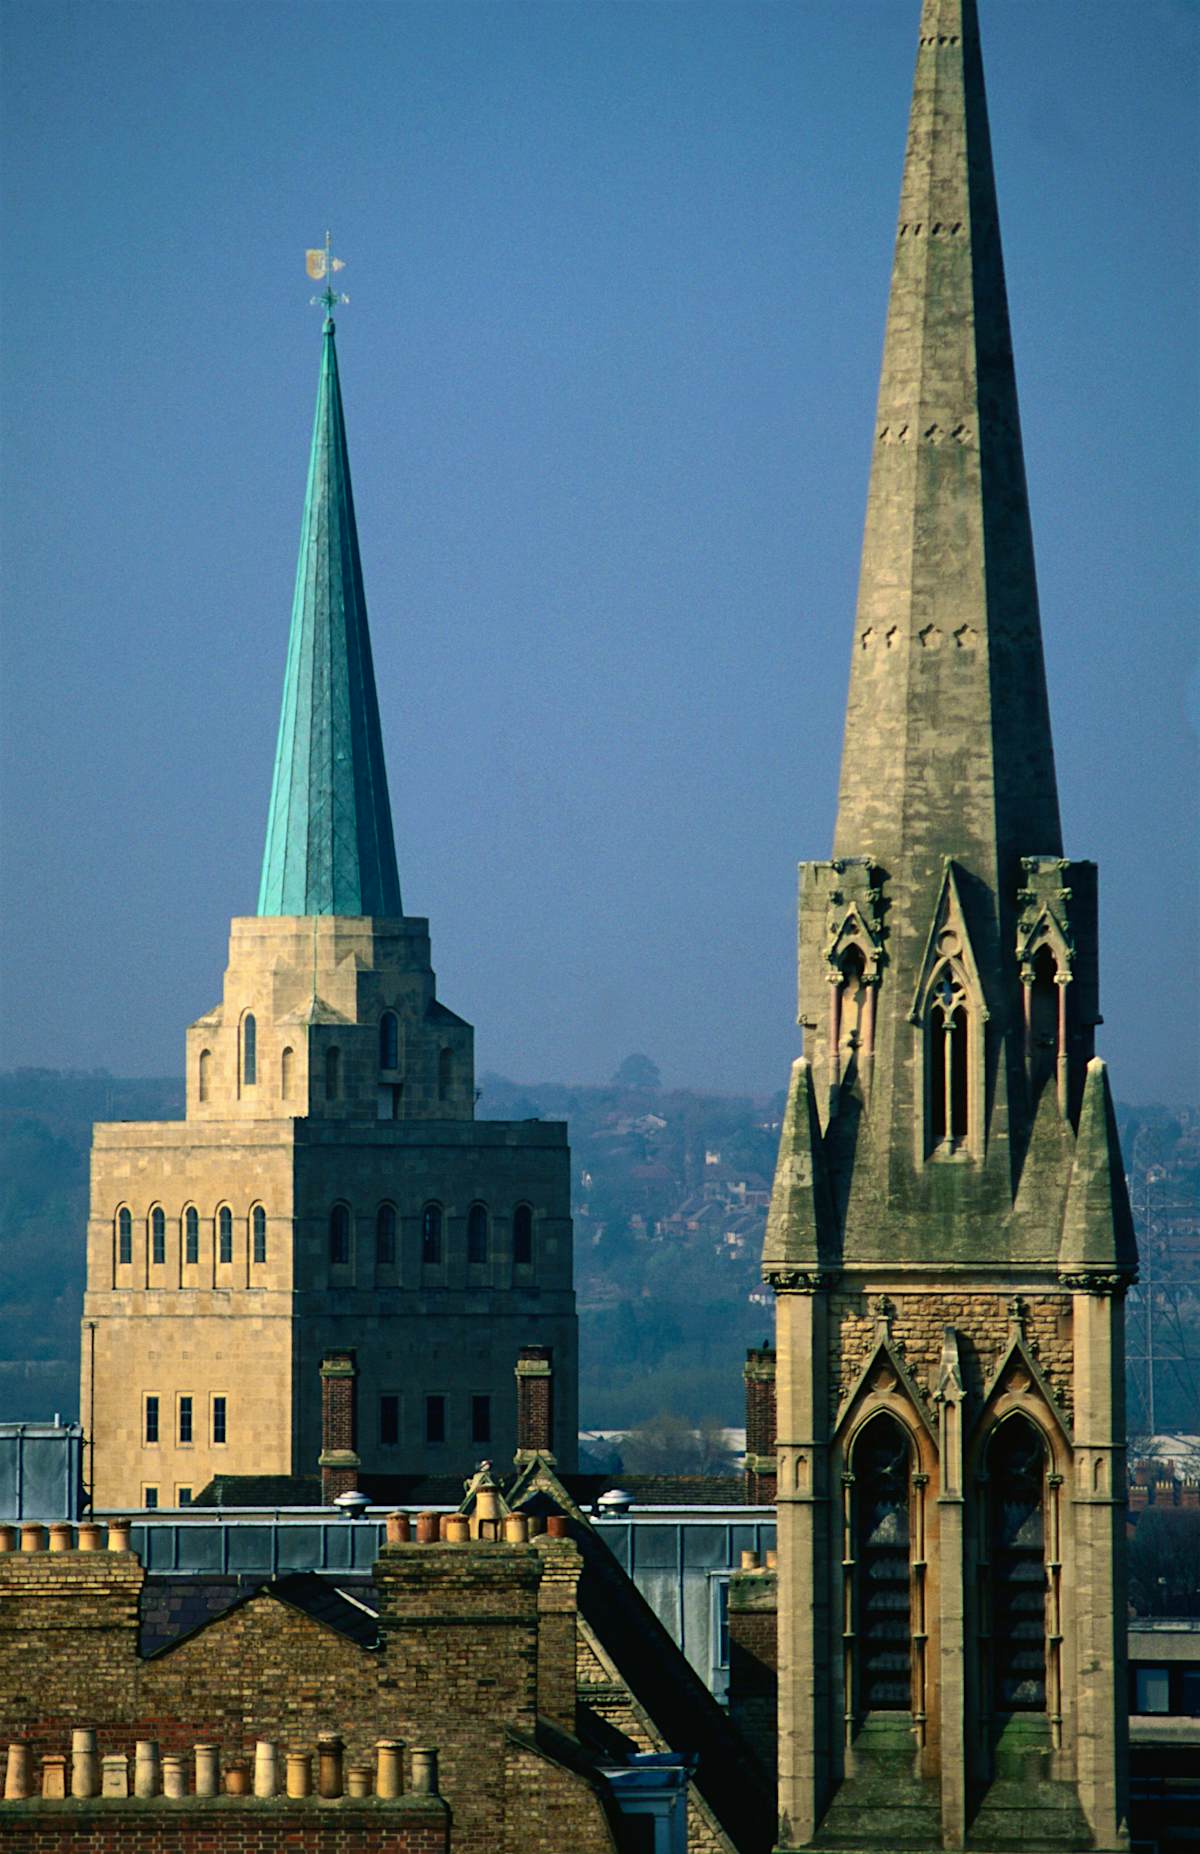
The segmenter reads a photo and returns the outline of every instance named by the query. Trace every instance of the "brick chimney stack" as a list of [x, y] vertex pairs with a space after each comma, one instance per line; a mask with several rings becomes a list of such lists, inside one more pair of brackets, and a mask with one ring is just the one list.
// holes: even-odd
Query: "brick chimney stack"
[[522, 1463], [537, 1453], [553, 1464], [553, 1348], [532, 1345], [521, 1348], [515, 1368], [517, 1384], [517, 1444], [516, 1463]]
[[776, 1354], [774, 1348], [765, 1344], [761, 1349], [748, 1349], [744, 1369], [744, 1378], [746, 1393], [746, 1448], [745, 1469], [747, 1502], [756, 1505], [772, 1505], [776, 1498]]
[[361, 1461], [356, 1449], [356, 1394], [357, 1372], [356, 1355], [352, 1349], [326, 1352], [320, 1367], [322, 1386], [322, 1447], [318, 1462], [321, 1470], [323, 1503], [330, 1504], [342, 1493], [357, 1491]]

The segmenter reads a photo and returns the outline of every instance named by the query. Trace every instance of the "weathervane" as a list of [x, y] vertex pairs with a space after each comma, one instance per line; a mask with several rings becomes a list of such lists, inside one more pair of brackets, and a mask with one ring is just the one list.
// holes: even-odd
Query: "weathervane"
[[313, 305], [323, 304], [328, 316], [339, 303], [349, 303], [349, 296], [334, 290], [331, 280], [334, 274], [345, 267], [344, 262], [331, 254], [331, 234], [327, 229], [324, 248], [310, 249], [306, 251], [306, 267], [308, 276], [315, 281], [326, 280], [326, 289], [310, 299]]

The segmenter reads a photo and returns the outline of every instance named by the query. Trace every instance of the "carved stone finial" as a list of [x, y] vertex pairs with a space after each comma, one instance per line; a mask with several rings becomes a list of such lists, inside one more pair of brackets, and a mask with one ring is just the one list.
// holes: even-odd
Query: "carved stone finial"
[[894, 1303], [888, 1296], [881, 1294], [872, 1297], [869, 1304], [876, 1321], [876, 1337], [889, 1341], [892, 1336], [892, 1323], [896, 1311]]
[[1007, 1310], [1010, 1326], [1015, 1328], [1017, 1335], [1023, 1339], [1025, 1335], [1025, 1328], [1028, 1311], [1027, 1301], [1019, 1294], [1011, 1297], [1007, 1303]]

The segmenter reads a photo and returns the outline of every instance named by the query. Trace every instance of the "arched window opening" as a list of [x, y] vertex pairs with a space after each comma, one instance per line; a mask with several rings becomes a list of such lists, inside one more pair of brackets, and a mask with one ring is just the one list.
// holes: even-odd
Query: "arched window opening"
[[199, 1218], [197, 1209], [193, 1206], [187, 1206], [184, 1215], [184, 1262], [189, 1265], [199, 1264]]
[[165, 1213], [159, 1205], [152, 1209], [150, 1217], [151, 1247], [152, 1264], [162, 1266], [166, 1261], [165, 1247]]
[[206, 1049], [201, 1051], [198, 1062], [198, 1094], [200, 1103], [205, 1103], [210, 1099], [211, 1083], [211, 1072], [212, 1060], [211, 1051]]
[[336, 1047], [331, 1047], [325, 1053], [325, 1095], [327, 1101], [332, 1102], [339, 1098], [341, 1085], [341, 1063], [340, 1050]]
[[350, 1263], [350, 1215], [348, 1207], [340, 1203], [334, 1206], [330, 1214], [329, 1237], [329, 1255], [330, 1263], [335, 1266], [344, 1266]]
[[221, 1264], [231, 1264], [233, 1260], [233, 1221], [231, 1208], [222, 1205], [218, 1213], [218, 1259]]
[[1061, 988], [1056, 983], [1058, 967], [1052, 948], [1042, 945], [1033, 959], [1033, 979], [1029, 994], [1030, 1081], [1034, 1096], [1039, 1095], [1044, 1084], [1055, 1075], [1059, 1050], [1059, 996]]
[[440, 1265], [442, 1258], [442, 1236], [443, 1220], [441, 1207], [436, 1204], [427, 1204], [423, 1212], [422, 1221], [422, 1265], [433, 1266]]
[[912, 1658], [910, 1516], [911, 1451], [908, 1437], [899, 1423], [881, 1412], [867, 1423], [853, 1447], [852, 1521], [856, 1666], [856, 1706], [859, 1713], [908, 1710], [912, 1704]]
[[396, 1259], [396, 1247], [397, 1217], [395, 1207], [388, 1202], [378, 1208], [376, 1223], [376, 1263], [381, 1266], [394, 1266]]
[[840, 1040], [847, 1064], [864, 1045], [865, 1039], [868, 988], [865, 982], [865, 961], [861, 948], [851, 944], [841, 962], [840, 994], [839, 1005]]
[[392, 1071], [399, 1069], [399, 1021], [395, 1012], [387, 1011], [381, 1016], [379, 1031], [380, 1044], [379, 1053], [379, 1064], [381, 1069]]
[[439, 1052], [438, 1063], [438, 1101], [446, 1101], [450, 1095], [453, 1079], [453, 1055], [451, 1049], [444, 1048]]
[[253, 1014], [247, 1013], [243, 1019], [242, 1032], [242, 1077], [244, 1086], [255, 1086], [257, 1081], [257, 1052], [256, 1021]]
[[281, 1099], [288, 1100], [292, 1098], [294, 1083], [294, 1053], [292, 1047], [285, 1047], [282, 1052], [281, 1059]]
[[477, 1202], [470, 1206], [467, 1219], [467, 1262], [473, 1265], [481, 1265], [486, 1263], [488, 1256], [488, 1213], [485, 1205]]
[[513, 1260], [517, 1266], [527, 1266], [533, 1262], [533, 1211], [527, 1203], [516, 1206], [513, 1217]]
[[929, 1076], [929, 1129], [931, 1146], [958, 1146], [968, 1138], [970, 1094], [968, 1064], [968, 1025], [965, 992], [959, 979], [949, 966], [943, 967], [932, 989], [927, 1019]]
[[128, 1207], [121, 1207], [118, 1211], [116, 1220], [117, 1232], [117, 1257], [120, 1264], [129, 1265], [132, 1261], [132, 1216]]
[[266, 1263], [267, 1257], [267, 1224], [265, 1208], [261, 1204], [254, 1206], [251, 1215], [252, 1250], [253, 1261], [258, 1264]]
[[987, 1454], [991, 1592], [992, 1698], [996, 1713], [1046, 1710], [1046, 1588], [1044, 1494], [1047, 1457], [1044, 1442], [1034, 1424], [1016, 1414], [1003, 1421], [991, 1439]]

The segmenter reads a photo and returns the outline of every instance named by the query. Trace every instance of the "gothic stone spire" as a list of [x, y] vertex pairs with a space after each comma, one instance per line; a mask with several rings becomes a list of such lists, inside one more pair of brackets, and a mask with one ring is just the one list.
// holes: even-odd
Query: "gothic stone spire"
[[258, 905], [259, 916], [402, 916], [402, 907], [356, 527], [332, 318], [327, 318], [302, 528], [282, 709]]

